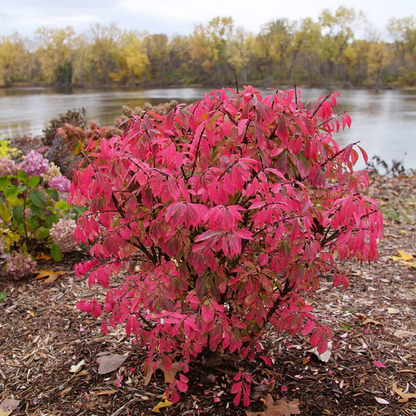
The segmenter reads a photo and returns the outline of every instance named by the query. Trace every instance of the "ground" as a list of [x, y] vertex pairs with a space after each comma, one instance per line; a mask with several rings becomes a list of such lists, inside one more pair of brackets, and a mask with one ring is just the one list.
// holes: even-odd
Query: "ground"
[[[311, 299], [320, 319], [334, 329], [333, 349], [328, 362], [319, 361], [304, 336], [292, 337], [270, 331], [265, 338], [265, 352], [272, 360], [270, 367], [261, 362], [249, 363], [226, 356], [210, 363], [191, 365], [189, 393], [182, 394], [180, 402], [161, 410], [164, 415], [245, 415], [245, 408], [233, 406], [229, 383], [238, 368], [243, 368], [254, 376], [251, 411], [262, 412], [265, 408], [262, 400], [270, 393], [275, 401], [282, 397], [290, 401], [299, 400], [300, 414], [305, 416], [332, 415], [416, 415], [416, 398], [412, 397], [407, 402], [393, 390], [403, 389], [405, 393], [416, 393], [416, 264], [410, 256], [405, 262], [398, 255], [398, 250], [416, 256], [415, 238], [416, 214], [416, 176], [392, 178], [372, 176], [369, 194], [379, 199], [385, 219], [384, 239], [379, 244], [380, 257], [374, 265], [344, 262], [351, 284], [344, 293], [324, 278], [320, 289]], [[80, 253], [66, 257], [61, 263], [44, 262], [37, 268], [61, 270], [66, 273], [48, 285], [31, 277], [19, 282], [11, 282], [3, 270], [0, 274], [0, 290], [6, 297], [0, 303], [0, 401], [13, 398], [21, 402], [11, 416], [24, 415], [108, 415], [115, 416], [155, 414], [150, 411], [161, 400], [164, 390], [162, 377], [144, 386], [144, 352], [131, 344], [121, 327], [106, 336], [100, 335], [100, 322], [79, 311], [74, 304], [82, 298], [91, 298], [92, 294], [86, 283], [76, 279], [72, 266], [80, 257]], [[115, 371], [102, 375], [98, 374], [97, 358], [105, 353], [129, 355], [122, 366]], [[69, 370], [83, 360], [84, 364], [76, 374]], [[269, 410], [263, 416], [280, 415]]]

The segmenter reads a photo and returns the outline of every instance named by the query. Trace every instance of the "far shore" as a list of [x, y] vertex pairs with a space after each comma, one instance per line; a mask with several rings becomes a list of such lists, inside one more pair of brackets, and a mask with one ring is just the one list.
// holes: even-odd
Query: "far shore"
[[[203, 88], [212, 89], [224, 87], [236, 88], [235, 84], [226, 84], [220, 86], [216, 84], [170, 84], [138, 83], [118, 84], [114, 83], [102, 84], [63, 84], [29, 83], [22, 82], [0, 87], [0, 89], [6, 90], [9, 89], [27, 89], [38, 88], [42, 89], [46, 88], [67, 89], [77, 88], [80, 89], [127, 89], [138, 88], [146, 90], [151, 89], [195, 88]], [[343, 83], [325, 83], [321, 84], [318, 83], [314, 84], [296, 84], [297, 87], [302, 89], [305, 88], [310, 89], [314, 88], [319, 89], [337, 89], [360, 90], [415, 90], [416, 86], [404, 86], [385, 84], [377, 86], [375, 85], [355, 85]], [[280, 84], [276, 80], [274, 84], [265, 84], [263, 81], [259, 82], [249, 82], [245, 83], [240, 81], [239, 86], [240, 90], [245, 85], [251, 85], [256, 88], [269, 88], [271, 85], [280, 89], [285, 90], [292, 89], [295, 84], [286, 83]]]

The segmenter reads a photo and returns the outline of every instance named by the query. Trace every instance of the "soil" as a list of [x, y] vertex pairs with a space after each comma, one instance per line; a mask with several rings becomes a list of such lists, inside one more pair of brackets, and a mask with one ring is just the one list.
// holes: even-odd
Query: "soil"
[[[259, 412], [266, 410], [264, 400], [269, 393], [276, 402], [279, 397], [291, 402], [299, 400], [300, 414], [305, 416], [332, 415], [416, 415], [416, 397], [409, 398], [403, 393], [416, 393], [416, 261], [410, 257], [405, 261], [398, 256], [398, 250], [416, 256], [415, 236], [416, 218], [416, 175], [393, 178], [372, 176], [369, 194], [379, 199], [385, 219], [384, 239], [379, 244], [380, 257], [375, 264], [343, 263], [351, 284], [344, 293], [338, 288], [333, 288], [330, 278], [323, 277], [321, 287], [311, 299], [320, 320], [334, 329], [333, 347], [328, 362], [322, 361], [313, 353], [306, 337], [293, 337], [271, 331], [265, 336], [264, 353], [272, 359], [270, 367], [262, 361], [252, 363], [225, 356], [213, 363], [193, 363], [189, 374], [190, 391], [181, 394], [180, 402], [159, 410], [164, 415], [246, 415], [246, 408], [233, 406], [230, 385], [233, 376], [240, 368], [253, 375], [252, 401], [248, 411]], [[0, 301], [0, 401], [15, 398], [19, 403], [12, 416], [25, 415], [105, 415], [118, 416], [155, 414], [150, 411], [161, 400], [165, 389], [162, 375], [157, 374], [146, 387], [143, 365], [146, 352], [132, 344], [121, 327], [104, 336], [100, 335], [100, 322], [75, 308], [77, 301], [95, 296], [100, 299], [106, 291], [102, 289], [89, 289], [86, 283], [75, 278], [73, 267], [86, 253], [77, 252], [56, 263], [46, 260], [39, 262], [38, 268], [66, 272], [49, 285], [32, 277], [16, 282], [11, 281], [3, 270], [0, 274], [0, 291], [5, 298]], [[106, 374], [98, 374], [97, 358], [105, 354], [127, 355], [127, 359], [118, 369]], [[71, 367], [83, 362], [78, 372], [71, 372]], [[263, 416], [280, 415], [269, 410]]]

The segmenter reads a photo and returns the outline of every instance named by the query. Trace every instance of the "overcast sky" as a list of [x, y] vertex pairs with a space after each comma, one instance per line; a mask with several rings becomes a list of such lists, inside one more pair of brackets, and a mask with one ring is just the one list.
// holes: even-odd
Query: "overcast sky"
[[252, 0], [84, 0], [0, 0], [0, 36], [9, 35], [16, 31], [26, 37], [31, 38], [35, 30], [40, 27], [58, 28], [70, 25], [79, 33], [88, 30], [93, 23], [105, 25], [116, 22], [121, 29], [136, 29], [140, 31], [146, 30], [150, 33], [164, 33], [170, 36], [191, 34], [195, 24], [204, 23], [217, 16], [232, 16], [236, 26], [241, 26], [249, 31], [257, 33], [262, 25], [274, 19], [283, 18], [298, 20], [308, 17], [317, 18], [322, 10], [327, 8], [334, 12], [339, 6], [353, 7], [356, 11], [362, 10], [371, 22], [381, 33], [390, 17], [400, 18], [412, 15], [416, 17], [416, 0]]

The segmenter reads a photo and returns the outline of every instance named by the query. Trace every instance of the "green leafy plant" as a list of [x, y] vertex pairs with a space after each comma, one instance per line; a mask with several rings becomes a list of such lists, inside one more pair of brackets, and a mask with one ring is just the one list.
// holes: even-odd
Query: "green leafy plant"
[[[19, 166], [10, 160], [0, 159], [0, 238], [1, 250], [7, 253], [19, 253], [23, 255], [34, 255], [46, 248], [50, 250], [50, 256], [58, 262], [62, 256], [62, 251], [59, 245], [51, 238], [50, 230], [60, 219], [69, 217], [74, 215], [70, 205], [62, 198], [63, 192], [69, 190], [69, 180], [62, 176], [54, 177], [47, 182], [42, 178], [49, 171], [49, 162], [38, 153], [33, 151], [28, 154], [23, 162]], [[73, 247], [66, 241], [66, 247]], [[55, 187], [49, 186], [55, 183]]]
[[5, 139], [1, 139], [0, 142], [0, 157], [3, 158], [7, 158], [9, 159], [14, 158], [14, 159], [20, 156], [21, 152], [20, 150], [14, 147], [11, 147], [10, 142], [10, 141]]

